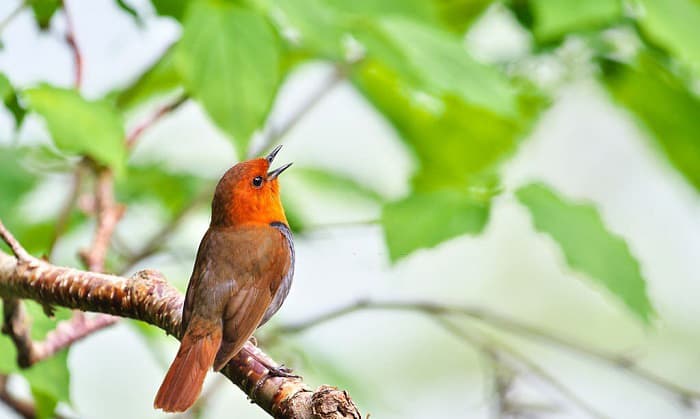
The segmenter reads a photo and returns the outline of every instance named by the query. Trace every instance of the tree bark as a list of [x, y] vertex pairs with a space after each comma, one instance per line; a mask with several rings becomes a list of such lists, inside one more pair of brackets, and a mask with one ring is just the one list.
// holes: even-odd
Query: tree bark
[[[19, 259], [0, 252], [0, 297], [4, 299], [32, 299], [45, 306], [56, 305], [81, 310], [108, 314], [140, 320], [156, 326], [179, 339], [183, 295], [168, 283], [158, 271], [143, 270], [128, 278], [56, 266], [30, 256]], [[248, 342], [221, 372], [245, 392], [252, 401], [276, 418], [329, 419], [358, 419], [362, 416], [346, 391], [323, 385], [314, 391], [299, 378], [273, 376], [259, 360], [275, 365], [277, 364], [258, 348]]]

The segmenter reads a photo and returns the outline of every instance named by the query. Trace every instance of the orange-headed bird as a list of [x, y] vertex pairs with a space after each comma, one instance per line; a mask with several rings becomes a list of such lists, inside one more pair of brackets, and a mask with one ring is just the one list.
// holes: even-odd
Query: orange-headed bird
[[270, 166], [281, 146], [277, 146], [268, 156], [239, 163], [228, 170], [219, 181], [214, 194], [210, 226], [201, 241], [186, 294], [182, 318], [182, 338], [180, 348], [161, 385], [154, 402], [154, 407], [169, 412], [182, 412], [192, 406], [200, 394], [206, 373], [211, 366], [216, 372], [223, 368], [259, 327], [278, 311], [289, 292], [294, 270], [294, 253], [293, 240], [280, 199], [278, 177], [291, 163], [269, 171]]

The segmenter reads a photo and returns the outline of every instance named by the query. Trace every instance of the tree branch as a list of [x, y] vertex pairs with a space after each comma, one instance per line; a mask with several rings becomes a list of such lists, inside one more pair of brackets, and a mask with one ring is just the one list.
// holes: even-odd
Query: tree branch
[[417, 312], [432, 316], [439, 315], [458, 315], [470, 318], [497, 329], [547, 344], [600, 361], [665, 390], [680, 399], [683, 404], [687, 406], [700, 399], [700, 391], [684, 387], [636, 364], [626, 356], [601, 350], [566, 338], [545, 330], [476, 306], [467, 306], [445, 305], [422, 301], [388, 302], [361, 300], [327, 312], [302, 322], [281, 326], [276, 329], [277, 334], [288, 334], [297, 333], [354, 312], [362, 310], [385, 310]]
[[79, 90], [82, 84], [83, 64], [82, 54], [77, 44], [75, 33], [75, 29], [71, 15], [69, 11], [65, 0], [61, 0], [66, 21], [66, 30], [65, 39], [73, 54], [74, 60], [74, 87]]
[[189, 99], [188, 95], [184, 94], [177, 98], [172, 102], [166, 104], [156, 110], [155, 113], [150, 116], [130, 132], [126, 139], [126, 145], [127, 149], [132, 149], [143, 132], [149, 128], [164, 116], [180, 107], [184, 103]]
[[[141, 320], [156, 326], [179, 338], [182, 306], [184, 301], [182, 294], [173, 287], [157, 272], [148, 270], [141, 271], [129, 278], [103, 274], [56, 266], [30, 256], [25, 259], [19, 259], [0, 252], [0, 297], [7, 299], [32, 299], [44, 305], [57, 305], [85, 311], [91, 311]], [[321, 419], [360, 418], [360, 413], [346, 392], [323, 385], [314, 392], [299, 378], [271, 376], [261, 360], [272, 365], [277, 364], [258, 348], [248, 342], [221, 372], [244, 391], [253, 401], [274, 417], [283, 418]], [[8, 232], [8, 238], [16, 243]]]
[[36, 419], [36, 412], [34, 406], [30, 403], [18, 399], [11, 395], [7, 389], [8, 375], [0, 375], [0, 400], [13, 410], [16, 413], [21, 417], [25, 419]]
[[80, 252], [80, 255], [88, 270], [95, 272], [102, 272], [104, 269], [104, 265], [112, 234], [118, 222], [124, 214], [125, 207], [115, 201], [113, 187], [113, 175], [110, 169], [96, 169], [97, 175], [94, 194], [95, 198], [97, 221], [97, 225], [94, 237], [90, 248]]

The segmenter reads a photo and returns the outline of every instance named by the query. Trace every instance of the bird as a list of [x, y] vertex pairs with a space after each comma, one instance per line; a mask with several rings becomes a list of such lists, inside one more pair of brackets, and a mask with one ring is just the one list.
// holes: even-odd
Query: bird
[[[271, 164], [282, 146], [277, 146], [268, 156], [241, 162], [228, 169], [217, 184], [212, 201], [211, 222], [200, 243], [192, 273], [187, 288], [182, 316], [181, 345], [156, 395], [153, 406], [166, 412], [184, 412], [194, 404], [201, 392], [204, 379], [209, 368], [219, 371], [235, 356], [258, 327], [262, 326], [277, 312], [288, 295], [293, 278], [295, 253], [292, 234], [281, 202], [278, 176], [290, 167], [292, 162], [270, 171]], [[271, 372], [283, 375], [290, 370], [265, 365]]]

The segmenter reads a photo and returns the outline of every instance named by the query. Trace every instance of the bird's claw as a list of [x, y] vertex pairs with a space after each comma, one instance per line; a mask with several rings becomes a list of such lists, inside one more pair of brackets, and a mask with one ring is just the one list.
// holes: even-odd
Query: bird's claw
[[278, 377], [293, 378], [302, 378], [300, 375], [293, 374], [293, 370], [282, 364], [276, 367], [269, 368], [269, 375]]

